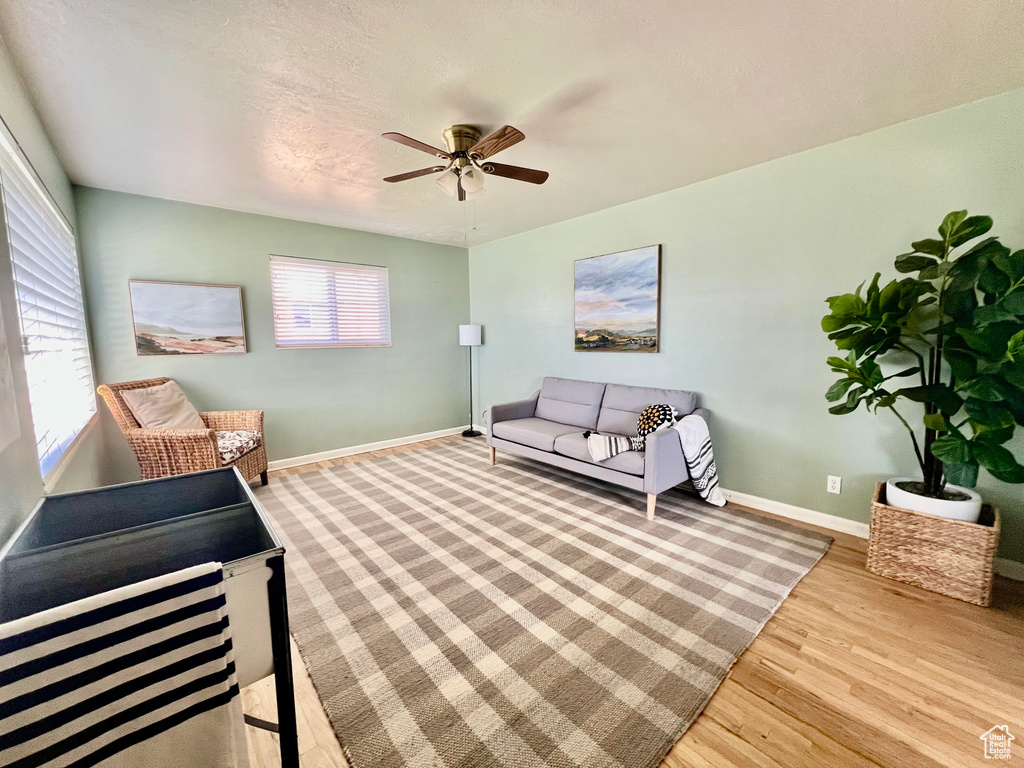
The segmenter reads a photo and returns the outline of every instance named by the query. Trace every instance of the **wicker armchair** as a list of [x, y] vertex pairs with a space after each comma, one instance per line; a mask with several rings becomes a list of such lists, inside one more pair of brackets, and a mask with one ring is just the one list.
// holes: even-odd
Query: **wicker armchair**
[[259, 432], [261, 436], [260, 444], [226, 466], [237, 466], [245, 479], [250, 480], [259, 474], [263, 486], [268, 482], [268, 466], [263, 427], [264, 411], [257, 410], [200, 412], [207, 429], [142, 429], [120, 394], [124, 391], [150, 387], [166, 383], [171, 379], [162, 377], [153, 379], [102, 385], [98, 389], [138, 460], [143, 479], [148, 479], [212, 469], [222, 466], [215, 431], [250, 430]]

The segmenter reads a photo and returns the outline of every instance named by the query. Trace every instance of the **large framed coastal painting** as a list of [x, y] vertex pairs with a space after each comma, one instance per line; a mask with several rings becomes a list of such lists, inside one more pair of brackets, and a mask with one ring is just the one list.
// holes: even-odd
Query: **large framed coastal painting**
[[657, 352], [659, 347], [660, 261], [660, 244], [647, 247], [583, 259], [575, 261], [575, 350], [580, 351]]
[[246, 350], [240, 286], [232, 286], [146, 281], [129, 281], [129, 288], [137, 356], [204, 354], [244, 354]]

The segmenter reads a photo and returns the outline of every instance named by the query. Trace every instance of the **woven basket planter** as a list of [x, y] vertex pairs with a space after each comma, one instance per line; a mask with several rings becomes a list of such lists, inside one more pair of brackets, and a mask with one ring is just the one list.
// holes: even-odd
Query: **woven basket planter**
[[999, 509], [984, 503], [978, 523], [955, 520], [893, 507], [885, 504], [885, 483], [878, 483], [873, 498], [867, 564], [867, 570], [879, 575], [982, 606], [990, 605], [993, 579], [993, 564], [997, 549], [1000, 530]]

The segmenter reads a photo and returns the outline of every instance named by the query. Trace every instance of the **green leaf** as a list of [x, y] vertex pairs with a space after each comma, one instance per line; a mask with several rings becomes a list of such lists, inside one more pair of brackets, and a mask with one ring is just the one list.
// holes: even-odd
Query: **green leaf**
[[964, 464], [948, 463], [943, 463], [943, 472], [948, 482], [963, 487], [972, 488], [976, 486], [979, 472], [979, 465], [975, 463]]
[[945, 253], [945, 242], [941, 240], [929, 239], [925, 239], [911, 243], [915, 252], [935, 256], [941, 258]]
[[1011, 254], [1008, 248], [1005, 252], [992, 257], [991, 262], [1002, 271], [1008, 275], [1014, 283], [1024, 278], [1024, 249]]
[[985, 293], [1001, 295], [1010, 289], [1010, 279], [1004, 272], [992, 264], [988, 264], [981, 272], [978, 279], [978, 288]]
[[913, 366], [885, 377], [885, 380], [910, 376], [917, 374], [920, 370], [920, 366]]
[[972, 239], [986, 233], [992, 228], [993, 222], [992, 218], [988, 216], [972, 216], [967, 218], [958, 226], [949, 238], [949, 244], [951, 248], [955, 248]]
[[1011, 361], [1014, 361], [1024, 357], [1024, 328], [1016, 333], [1008, 340], [1007, 345], [1006, 358]]
[[963, 402], [950, 386], [943, 384], [935, 384], [901, 389], [897, 393], [916, 402], [933, 403], [944, 413], [951, 415], [956, 414], [960, 409]]
[[848, 359], [835, 356], [831, 356], [827, 358], [827, 364], [834, 369], [840, 369], [840, 371], [856, 371], [856, 363], [851, 363]]
[[953, 374], [959, 380], [963, 380], [973, 378], [977, 372], [977, 359], [975, 355], [968, 351], [946, 346], [943, 351], [943, 355]]
[[969, 417], [973, 427], [992, 430], [996, 430], [1014, 425], [1014, 414], [1005, 404], [981, 400], [969, 397], [964, 404], [964, 408]]
[[828, 333], [832, 333], [848, 325], [852, 321], [848, 318], [831, 315], [825, 315], [821, 321], [821, 327], [824, 332]]
[[917, 271], [936, 263], [935, 258], [914, 253], [907, 253], [897, 257], [895, 261], [895, 267], [898, 272], [907, 273]]
[[1014, 484], [1019, 484], [1024, 483], [1024, 467], [1017, 465], [1011, 469], [1003, 471], [989, 470], [991, 474], [999, 480], [1003, 482]]
[[1022, 392], [1017, 394], [1017, 398], [1024, 401], [1024, 355], [1017, 354], [1016, 359], [1004, 361], [1004, 364], [1000, 366], [999, 371], [1002, 377], [1011, 385]]
[[1000, 445], [1008, 441], [1012, 438], [1015, 431], [1015, 426], [1012, 422], [1010, 426], [997, 429], [986, 429], [977, 433], [974, 438], [975, 442], [990, 445]]
[[855, 411], [860, 402], [860, 394], [864, 392], [863, 388], [859, 388], [850, 392], [846, 401], [838, 405], [828, 408], [829, 412], [835, 415], [844, 415]]
[[943, 294], [942, 307], [943, 312], [961, 323], [970, 323], [973, 313], [978, 306], [977, 297], [973, 282], [967, 290], [948, 290]]
[[1022, 469], [1010, 451], [1001, 445], [993, 445], [982, 443], [974, 443], [973, 448], [973, 454], [978, 463], [994, 474], [1004, 474], [1011, 473], [1018, 469]]
[[945, 432], [949, 430], [945, 417], [940, 413], [936, 413], [934, 414], [925, 414], [923, 420], [926, 428], [940, 432]]
[[969, 464], [972, 460], [971, 444], [963, 438], [954, 434], [946, 434], [935, 439], [931, 445], [931, 454], [944, 463], [961, 464]]
[[957, 331], [971, 348], [979, 351], [990, 357], [998, 357], [1003, 355], [1006, 349], [1005, 341], [996, 334], [989, 331], [992, 326], [986, 326], [976, 331], [968, 328], [962, 328]]
[[974, 313], [974, 320], [979, 325], [986, 325], [997, 322], [1016, 321], [1015, 315], [1007, 311], [997, 304], [978, 308]]
[[991, 376], [980, 376], [970, 380], [958, 382], [957, 390], [965, 393], [971, 397], [986, 401], [995, 402], [1001, 402], [1004, 398], [1003, 392], [996, 379]]
[[1017, 290], [1005, 296], [1002, 300], [1002, 305], [1005, 310], [1015, 315], [1024, 315], [1024, 289], [1017, 289]]
[[996, 238], [992, 237], [981, 241], [953, 260], [954, 265], [948, 274], [950, 281], [948, 286], [954, 290], [974, 290], [979, 273], [995, 257], [1010, 252]]
[[954, 262], [945, 261], [936, 263], [922, 270], [919, 274], [920, 280], [932, 280], [940, 278], [948, 272], [953, 267]]
[[859, 315], [863, 313], [865, 309], [865, 302], [858, 295], [849, 293], [831, 297], [826, 300], [830, 308], [833, 315], [840, 317], [851, 317]]
[[828, 390], [825, 396], [827, 401], [831, 402], [835, 402], [843, 398], [851, 386], [856, 383], [856, 380], [851, 378], [837, 380]]
[[944, 241], [948, 241], [951, 236], [964, 221], [967, 216], [967, 210], [952, 212], [946, 215], [938, 230]]

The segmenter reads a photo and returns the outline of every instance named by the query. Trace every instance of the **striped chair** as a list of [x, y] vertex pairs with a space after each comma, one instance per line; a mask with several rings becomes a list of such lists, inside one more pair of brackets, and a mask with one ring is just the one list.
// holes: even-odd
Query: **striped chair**
[[[143, 479], [148, 479], [213, 469], [223, 466], [237, 466], [246, 481], [259, 476], [263, 485], [268, 483], [268, 465], [263, 428], [264, 412], [260, 410], [220, 411], [199, 413], [208, 429], [145, 429], [140, 426], [121, 395], [122, 391], [151, 387], [169, 382], [170, 378], [162, 377], [153, 379], [102, 385], [98, 389], [138, 460]], [[232, 461], [222, 462], [215, 432], [247, 430], [259, 433], [259, 444]]]

